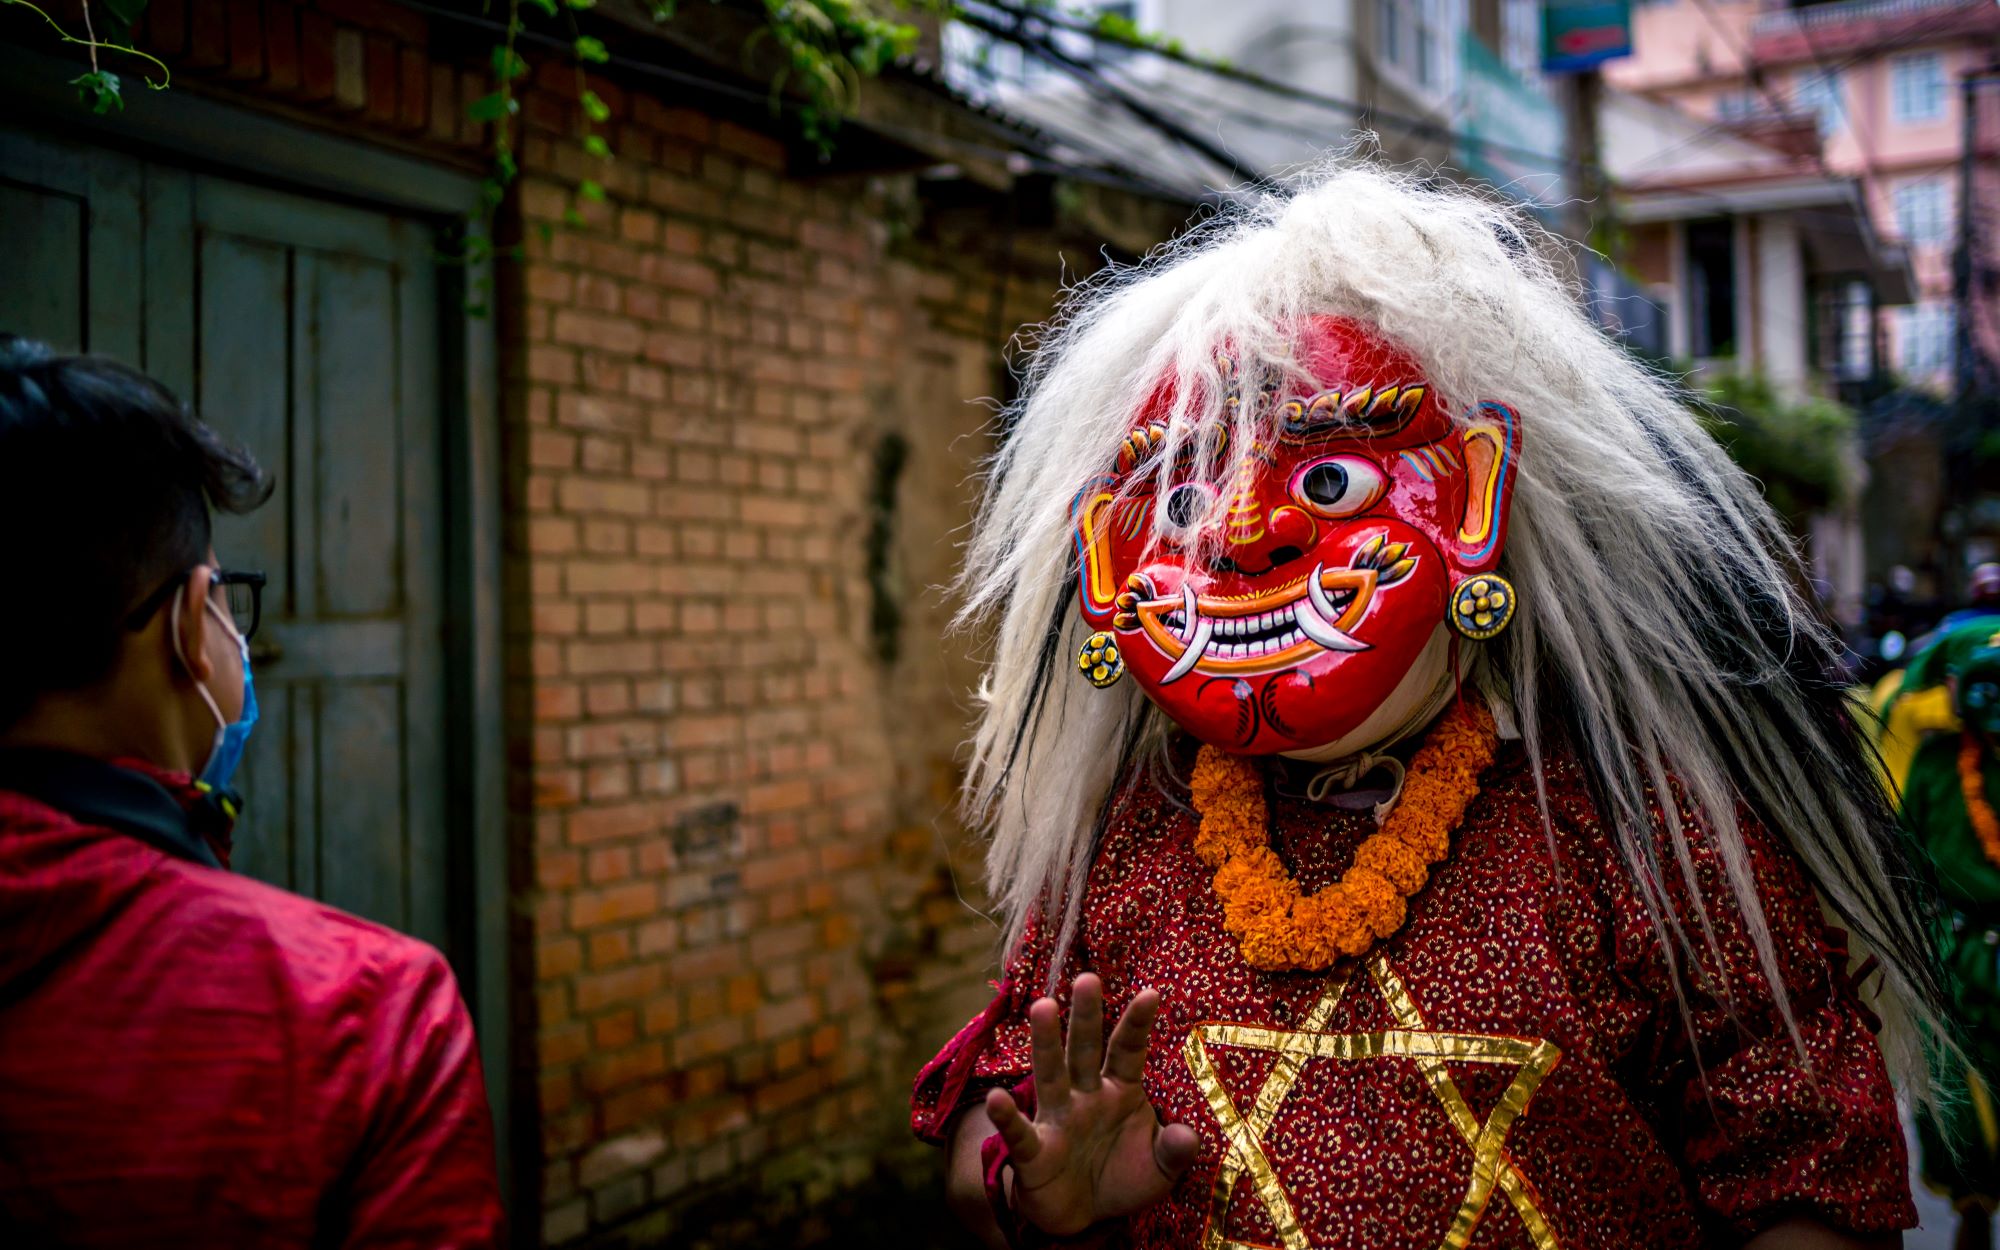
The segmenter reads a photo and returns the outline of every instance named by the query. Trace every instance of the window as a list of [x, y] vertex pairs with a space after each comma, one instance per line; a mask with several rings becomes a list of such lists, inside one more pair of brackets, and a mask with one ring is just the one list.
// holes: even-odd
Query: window
[[1830, 135], [1838, 129], [1844, 115], [1842, 99], [1842, 80], [1837, 70], [1815, 70], [1800, 75], [1795, 83], [1792, 99], [1793, 106], [1798, 112], [1814, 116], [1817, 120], [1821, 136]]
[[1815, 366], [1839, 382], [1865, 381], [1873, 374], [1875, 365], [1873, 328], [1876, 320], [1872, 292], [1867, 283], [1855, 280], [1839, 280], [1820, 286], [1816, 293], [1814, 332], [1816, 336]]
[[1932, 178], [1902, 183], [1893, 192], [1894, 210], [1898, 232], [1908, 244], [1920, 246], [1934, 246], [1947, 241], [1951, 225], [1947, 183], [1941, 178]]
[[1465, 22], [1465, 0], [1376, 0], [1376, 48], [1379, 62], [1407, 76], [1408, 82], [1435, 98], [1447, 95], [1455, 88], [1458, 45]]
[[1441, 0], [1419, 0], [1419, 18], [1415, 48], [1416, 58], [1415, 75], [1420, 85], [1429, 88], [1436, 88], [1441, 85], [1443, 66], [1442, 34], [1440, 16]]
[[1400, 65], [1402, 61], [1402, 34], [1401, 30], [1402, 8], [1398, 0], [1377, 0], [1377, 32], [1378, 54], [1382, 60], [1392, 65]]
[[1894, 122], [1906, 124], [1940, 120], [1944, 117], [1946, 85], [1943, 57], [1938, 52], [1928, 52], [1891, 58], [1891, 111]]
[[[1029, 55], [1018, 45], [993, 38], [958, 23], [949, 23], [944, 29], [942, 42], [948, 73], [957, 85], [989, 88], [996, 85], [1021, 86], [1030, 85], [1046, 77], [1047, 68], [1040, 58]], [[1036, 33], [1048, 35], [1044, 28]]]
[[1540, 67], [1542, 22], [1542, 10], [1539, 0], [1503, 0], [1501, 12], [1502, 25], [1501, 52], [1503, 62], [1526, 83], [1533, 85], [1541, 79]]
[[1843, 380], [1866, 380], [1874, 370], [1876, 313], [1872, 291], [1865, 282], [1851, 281], [1842, 285], [1842, 304], [1839, 314], [1839, 363], [1838, 376]]
[[[1100, 29], [1116, 34], [1135, 35], [1140, 33], [1138, 22], [1138, 5], [1134, 0], [1123, 2], [1100, 2], [1087, 6], [1095, 12]], [[1083, 55], [1087, 58], [1093, 58], [1100, 63], [1115, 64], [1128, 60], [1134, 53], [1132, 49], [1110, 40], [1094, 40]]]
[[1686, 228], [1690, 328], [1689, 346], [1697, 358], [1729, 357], [1736, 355], [1736, 291], [1734, 261], [1734, 224], [1731, 218], [1689, 223]]
[[1715, 101], [1716, 115], [1719, 120], [1727, 122], [1746, 121], [1757, 114], [1757, 99], [1749, 92], [1732, 92], [1718, 96]]
[[1897, 310], [1898, 366], [1904, 374], [1912, 376], [1934, 375], [1942, 372], [1952, 363], [1955, 321], [1953, 306], [1942, 302], [1920, 304]]

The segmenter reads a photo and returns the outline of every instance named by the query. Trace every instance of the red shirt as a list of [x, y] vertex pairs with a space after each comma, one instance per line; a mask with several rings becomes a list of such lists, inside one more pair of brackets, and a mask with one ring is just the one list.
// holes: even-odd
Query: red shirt
[[[276, 888], [175, 856], [136, 837], [88, 826], [23, 795], [0, 791], [0, 1245], [251, 1247], [491, 1247], [502, 1242], [493, 1137], [470, 1020], [444, 958], [424, 943]], [[187, 804], [195, 797], [184, 776], [145, 770]]]
[[[1407, 1246], [1673, 1248], [1732, 1242], [1793, 1215], [1865, 1236], [1914, 1225], [1903, 1139], [1870, 1017], [1849, 984], [1843, 938], [1827, 927], [1793, 853], [1754, 823], [1743, 831], [1799, 1035], [1787, 1032], [1712, 853], [1698, 845], [1693, 860], [1722, 955], [1675, 972], [1574, 766], [1550, 766], [1547, 827], [1519, 753], [1489, 772], [1446, 860], [1411, 903], [1407, 924], [1360, 963], [1322, 973], [1264, 973], [1248, 967], [1224, 929], [1208, 870], [1191, 849], [1197, 822], [1182, 790], [1131, 783], [1091, 867], [1077, 948], [1056, 970], [1061, 1004], [1075, 973], [1093, 969], [1105, 979], [1108, 1017], [1146, 985], [1164, 995], [1144, 1080], [1162, 1118], [1191, 1125], [1202, 1140], [1196, 1163], [1165, 1201], [1127, 1220], [1120, 1237], [1139, 1247], [1309, 1246], [1329, 1250]], [[1050, 943], [1032, 933], [993, 1003], [920, 1075], [913, 1104], [918, 1133], [936, 1140], [954, 1112], [994, 1083], [1013, 1084], [1030, 1070], [1025, 1012], [1050, 973]], [[1374, 823], [1365, 815], [1273, 796], [1273, 843], [1309, 889], [1334, 879]], [[1672, 892], [1681, 923], [1700, 933], [1684, 892]], [[1734, 1010], [1720, 993], [1725, 967]]]

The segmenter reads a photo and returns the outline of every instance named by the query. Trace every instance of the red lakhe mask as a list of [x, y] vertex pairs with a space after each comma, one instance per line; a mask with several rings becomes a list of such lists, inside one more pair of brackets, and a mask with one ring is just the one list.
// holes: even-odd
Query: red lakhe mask
[[[1103, 685], [1127, 668], [1151, 700], [1201, 741], [1245, 755], [1307, 750], [1340, 741], [1390, 698], [1444, 620], [1471, 639], [1496, 634], [1513, 612], [1512, 589], [1494, 574], [1504, 540], [1521, 436], [1517, 414], [1498, 403], [1480, 403], [1460, 422], [1409, 354], [1355, 320], [1316, 316], [1294, 336], [1298, 361], [1314, 383], [1229, 399], [1276, 406], [1271, 445], [1220, 448], [1222, 496], [1186, 470], [1161, 475], [1149, 460], [1168, 439], [1164, 402], [1140, 416], [1119, 453], [1117, 470], [1082, 492], [1075, 505], [1081, 609], [1094, 634], [1078, 661], [1086, 676]], [[1185, 445], [1214, 447], [1222, 438], [1189, 438]], [[1166, 537], [1154, 539], [1156, 508]]]

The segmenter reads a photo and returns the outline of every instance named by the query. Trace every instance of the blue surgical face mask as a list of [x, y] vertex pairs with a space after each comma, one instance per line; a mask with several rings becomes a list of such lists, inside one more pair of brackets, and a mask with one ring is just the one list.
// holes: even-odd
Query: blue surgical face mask
[[[222, 725], [218, 731], [209, 759], [197, 781], [218, 792], [229, 789], [234, 775], [244, 755], [250, 735], [258, 719], [259, 713], [247, 640], [234, 631], [233, 622], [227, 622], [235, 638], [242, 662], [243, 705], [241, 715], [235, 722]], [[224, 616], [210, 604], [210, 610], [220, 617]]]
[[[251, 732], [258, 719], [258, 709], [247, 641], [235, 628], [233, 621], [212, 602], [208, 600], [206, 607], [235, 641], [241, 657], [243, 677], [243, 705], [240, 718], [233, 722], [225, 721], [216, 701], [204, 684], [196, 681], [197, 690], [217, 720], [218, 727], [210, 755], [196, 780], [198, 785], [215, 793], [228, 790], [245, 751]], [[178, 628], [179, 596], [175, 597], [173, 608], [173, 619], [170, 623], [178, 652], [180, 634]]]

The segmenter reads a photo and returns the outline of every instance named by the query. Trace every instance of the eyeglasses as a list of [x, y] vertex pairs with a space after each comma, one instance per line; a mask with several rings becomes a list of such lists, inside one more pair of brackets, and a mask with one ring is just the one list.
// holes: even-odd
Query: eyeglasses
[[[263, 572], [230, 570], [217, 568], [211, 575], [211, 593], [221, 592], [237, 632], [246, 642], [253, 637], [261, 620], [261, 596], [268, 579]], [[143, 601], [124, 621], [128, 630], [142, 629], [195, 570], [188, 569], [169, 579]]]

